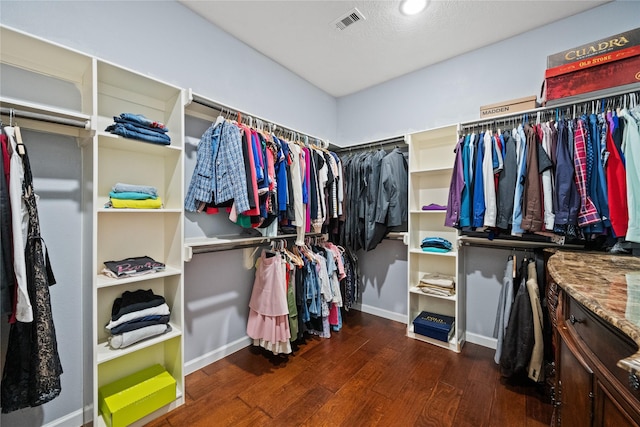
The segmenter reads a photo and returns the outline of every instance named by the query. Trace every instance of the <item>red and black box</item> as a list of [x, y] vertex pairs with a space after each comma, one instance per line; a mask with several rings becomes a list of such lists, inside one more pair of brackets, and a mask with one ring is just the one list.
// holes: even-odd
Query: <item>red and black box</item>
[[547, 69], [545, 73], [546, 101], [579, 97], [579, 95], [592, 94], [597, 95], [598, 91], [612, 88], [640, 83], [640, 27], [626, 32], [548, 56], [547, 61]]

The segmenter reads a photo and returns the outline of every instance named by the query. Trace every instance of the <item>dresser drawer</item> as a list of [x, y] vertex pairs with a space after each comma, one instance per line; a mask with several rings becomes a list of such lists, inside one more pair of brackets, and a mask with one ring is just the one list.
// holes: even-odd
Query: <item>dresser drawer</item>
[[617, 366], [617, 362], [637, 352], [637, 345], [618, 329], [605, 322], [572, 298], [567, 298], [568, 302], [564, 321], [567, 328], [574, 331], [575, 335], [582, 340], [604, 367], [619, 381], [619, 385], [631, 391], [634, 396], [640, 397], [640, 392], [630, 386], [629, 373], [624, 369]]

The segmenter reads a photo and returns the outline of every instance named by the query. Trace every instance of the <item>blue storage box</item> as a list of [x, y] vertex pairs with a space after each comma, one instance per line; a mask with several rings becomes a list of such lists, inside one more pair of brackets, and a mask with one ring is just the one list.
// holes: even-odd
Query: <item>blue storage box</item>
[[415, 333], [436, 339], [447, 343], [453, 336], [455, 325], [455, 319], [454, 317], [423, 311], [413, 320], [414, 330]]

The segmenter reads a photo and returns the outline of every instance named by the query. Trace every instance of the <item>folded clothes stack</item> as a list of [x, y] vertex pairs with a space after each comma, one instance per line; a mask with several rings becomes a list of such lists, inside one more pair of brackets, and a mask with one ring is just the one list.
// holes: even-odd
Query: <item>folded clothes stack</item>
[[132, 257], [117, 261], [104, 261], [105, 268], [101, 271], [106, 275], [113, 278], [119, 278], [136, 276], [153, 273], [165, 270], [165, 264], [154, 260], [153, 258], [146, 256], [139, 257]]
[[427, 237], [422, 240], [421, 245], [422, 251], [427, 252], [444, 253], [449, 252], [453, 249], [452, 243], [447, 240], [443, 238], [437, 237]]
[[150, 186], [138, 185], [121, 183], [117, 183], [112, 189], [109, 194], [110, 200], [105, 207], [122, 208], [147, 209], [158, 209], [162, 207], [162, 200], [157, 194], [157, 188]]
[[455, 279], [453, 276], [436, 273], [425, 273], [423, 276], [417, 286], [420, 291], [427, 294], [442, 296], [451, 296], [455, 294]]
[[170, 310], [164, 298], [160, 295], [156, 295], [150, 290], [140, 290], [134, 291], [125, 291], [120, 298], [116, 298], [113, 304], [111, 318], [109, 322], [105, 327], [111, 334], [108, 339], [110, 347], [114, 349], [124, 348], [148, 338], [163, 334], [172, 330], [169, 324], [170, 316]]
[[433, 203], [430, 203], [432, 204], [422, 206], [422, 210], [425, 211], [443, 211], [447, 209], [447, 206]]
[[105, 131], [128, 138], [134, 139], [157, 144], [170, 145], [171, 141], [168, 133], [168, 128], [162, 123], [153, 121], [140, 114], [124, 113], [114, 117], [114, 124], [108, 126]]

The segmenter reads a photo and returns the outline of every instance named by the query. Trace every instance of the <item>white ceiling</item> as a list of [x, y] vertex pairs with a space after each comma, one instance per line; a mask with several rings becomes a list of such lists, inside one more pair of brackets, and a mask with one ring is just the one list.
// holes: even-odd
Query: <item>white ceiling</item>
[[[608, 2], [591, 0], [547, 1], [513, 0], [509, 1], [461, 0], [431, 0], [425, 11], [415, 16], [404, 16], [399, 11], [399, 0], [377, 1], [322, 1], [310, 0], [270, 1], [217, 1], [179, 0], [185, 5], [214, 24], [334, 97], [347, 95], [399, 76], [564, 18]], [[366, 17], [343, 30], [338, 30], [332, 23], [355, 7]]]

